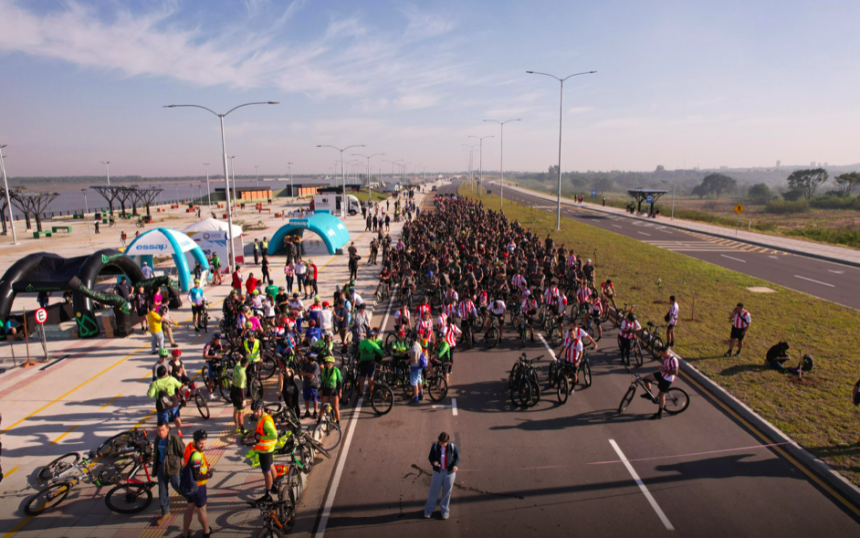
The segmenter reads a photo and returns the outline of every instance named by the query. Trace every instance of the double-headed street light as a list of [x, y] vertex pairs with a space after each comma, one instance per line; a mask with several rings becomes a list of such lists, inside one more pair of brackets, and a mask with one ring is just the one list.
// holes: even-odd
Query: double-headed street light
[[110, 187], [110, 182], [109, 167], [110, 161], [102, 161], [101, 164], [105, 165], [106, 169], [107, 181], [108, 187]]
[[293, 180], [292, 175], [291, 166], [294, 162], [288, 162], [289, 174], [290, 188], [291, 196], [295, 198], [295, 194], [293, 188]]
[[331, 148], [335, 149], [340, 152], [340, 159], [342, 179], [343, 189], [343, 198], [341, 208], [341, 217], [344, 218], [346, 217], [346, 181], [343, 160], [343, 152], [349, 149], [357, 147], [367, 147], [364, 145], [354, 145], [348, 146], [344, 148], [340, 148], [330, 145], [317, 145], [318, 148]]
[[469, 161], [468, 165], [469, 177], [470, 186], [469, 187], [472, 191], [474, 187], [473, 184], [473, 149], [479, 146], [477, 145], [463, 144], [463, 147], [469, 148]]
[[482, 158], [482, 143], [483, 139], [489, 138], [493, 138], [495, 136], [487, 136], [481, 137], [473, 135], [469, 135], [470, 138], [475, 138], [479, 140], [479, 194], [481, 189], [483, 185]]
[[207, 192], [208, 196], [208, 205], [211, 206], [211, 193], [209, 177], [208, 169], [209, 163], [203, 163], [204, 166], [206, 171]]
[[10, 194], [7, 179], [4, 160], [2, 153], [3, 148], [8, 147], [5, 144], [0, 146], [0, 170], [2, 172], [5, 194], [6, 194], [9, 223], [12, 233], [13, 240], [12, 244], [15, 245], [19, 244], [17, 238], [12, 211], [12, 207]]
[[229, 182], [225, 131], [224, 124], [224, 118], [231, 113], [239, 108], [254, 105], [274, 105], [280, 103], [269, 100], [268, 102], [255, 102], [243, 104], [235, 107], [222, 114], [220, 114], [206, 107], [195, 105], [168, 105], [164, 108], [171, 108], [188, 107], [199, 108], [207, 111], [218, 117], [220, 121], [222, 143], [223, 165], [225, 181], [225, 191], [228, 222], [229, 254], [230, 258], [228, 265], [231, 270], [235, 270], [236, 262], [235, 257], [232, 218], [232, 212], [229, 188]]
[[518, 119], [513, 119], [502, 121], [489, 119], [485, 119], [484, 122], [491, 122], [496, 123], [500, 125], [500, 209], [503, 204], [503, 129], [505, 124], [511, 122], [518, 122], [522, 120]]
[[367, 156], [369, 155], [357, 154], [351, 154], [354, 156], [363, 157], [367, 159], [367, 167], [368, 197], [368, 201], [372, 201], [372, 192], [370, 184], [371, 184], [370, 177], [370, 162], [371, 158], [378, 156], [384, 156], [386, 153], [378, 153]]
[[558, 182], [557, 205], [557, 230], [560, 230], [560, 225], [561, 205], [560, 201], [561, 197], [561, 173], [562, 145], [563, 106], [563, 94], [564, 82], [569, 78], [577, 76], [597, 73], [594, 71], [576, 73], [563, 78], [560, 78], [550, 74], [539, 72], [527, 71], [527, 74], [537, 74], [547, 76], [559, 81], [560, 85], [560, 108], [559, 131], [559, 143], [558, 166]]

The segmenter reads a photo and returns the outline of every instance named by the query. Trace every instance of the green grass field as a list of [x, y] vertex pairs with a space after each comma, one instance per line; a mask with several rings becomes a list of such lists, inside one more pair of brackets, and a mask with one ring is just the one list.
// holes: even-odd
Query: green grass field
[[[561, 231], [555, 231], [556, 216], [505, 200], [505, 214], [544, 238], [549, 232], [558, 244], [565, 244], [579, 254], [595, 260], [599, 282], [611, 277], [618, 292], [617, 303], [635, 303], [640, 322], [662, 322], [670, 294], [676, 295], [681, 309], [681, 318], [677, 327], [676, 352], [812, 452], [855, 483], [860, 485], [860, 433], [858, 429], [858, 409], [851, 403], [851, 389], [860, 376], [860, 364], [855, 350], [860, 349], [860, 312], [679, 254], [564, 218]], [[790, 342], [792, 358], [808, 353], [815, 357], [815, 370], [802, 379], [764, 368], [764, 354], [770, 346], [782, 339]], [[730, 330], [728, 317], [736, 302], [743, 302], [751, 313], [753, 322], [741, 357], [723, 358]], [[499, 208], [499, 196], [479, 196], [487, 208]], [[758, 286], [770, 287], [776, 293], [752, 293], [747, 288]], [[469, 196], [468, 189], [461, 186], [460, 194]], [[785, 263], [791, 263], [791, 257], [785, 257]]]
[[[372, 191], [373, 201], [381, 201], [386, 200], [390, 194], [377, 191]], [[362, 202], [368, 201], [368, 193], [366, 189], [360, 192], [352, 193], [357, 198]]]

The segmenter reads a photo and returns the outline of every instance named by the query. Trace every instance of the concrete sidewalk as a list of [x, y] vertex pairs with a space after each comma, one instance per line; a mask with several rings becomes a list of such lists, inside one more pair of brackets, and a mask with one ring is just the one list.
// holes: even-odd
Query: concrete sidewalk
[[[828, 261], [860, 267], [860, 250], [765, 234], [741, 230], [736, 235], [734, 231], [720, 226], [680, 219], [672, 219], [666, 216], [655, 219], [633, 215], [624, 210], [612, 207], [606, 207], [590, 203], [579, 204], [570, 199], [562, 198], [561, 203], [566, 206], [636, 220], [658, 223], [663, 226], [700, 233], [719, 238], [745, 242], [753, 245], [765, 247]], [[527, 189], [505, 185], [504, 190], [509, 189], [556, 203], [557, 197]], [[498, 182], [493, 182], [494, 187], [499, 187]]]

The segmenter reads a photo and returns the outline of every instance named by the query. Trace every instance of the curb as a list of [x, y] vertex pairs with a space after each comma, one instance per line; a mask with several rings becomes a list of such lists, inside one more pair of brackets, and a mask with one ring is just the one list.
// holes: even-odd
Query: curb
[[718, 384], [681, 357], [672, 352], [678, 358], [682, 371], [700, 384], [716, 398], [758, 429], [774, 442], [779, 443], [789, 443], [782, 447], [815, 474], [856, 506], [860, 506], [860, 489], [842, 475], [827, 464], [802, 447], [795, 441], [739, 400], [734, 397]]
[[[584, 205], [575, 204], [570, 201], [563, 198], [562, 205], [572, 206], [578, 208], [598, 213], [622, 217], [632, 220], [639, 220], [651, 222], [658, 222], [663, 226], [685, 231], [699, 233], [713, 237], [735, 241], [752, 245], [791, 253], [797, 255], [844, 265], [860, 268], [860, 262], [849, 261], [833, 256], [813, 253], [790, 247], [782, 247], [755, 240], [743, 239], [725, 234], [694, 229], [687, 228], [676, 224], [633, 216], [606, 211], [596, 207], [587, 207]], [[534, 192], [514, 187], [509, 187], [523, 194], [541, 197], [541, 193]]]

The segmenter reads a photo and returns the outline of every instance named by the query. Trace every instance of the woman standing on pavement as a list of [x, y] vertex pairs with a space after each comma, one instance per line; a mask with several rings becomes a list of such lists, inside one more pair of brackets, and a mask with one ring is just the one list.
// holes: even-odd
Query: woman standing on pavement
[[139, 286], [137, 291], [134, 296], [134, 301], [137, 314], [140, 321], [140, 330], [145, 333], [148, 329], [147, 320], [149, 296], [145, 291], [143, 286]]
[[288, 293], [292, 293], [293, 289], [294, 280], [295, 272], [295, 264], [290, 260], [284, 265], [284, 271], [286, 282], [286, 289]]
[[295, 267], [295, 273], [297, 281], [298, 291], [304, 293], [303, 299], [308, 299], [307, 289], [305, 286], [305, 280], [307, 273], [307, 266], [303, 263], [301, 261], [297, 261]]
[[449, 518], [450, 509], [449, 505], [459, 463], [459, 453], [457, 447], [451, 442], [448, 433], [442, 432], [439, 436], [437, 442], [432, 445], [429, 456], [429, 460], [433, 468], [433, 473], [427, 500], [424, 509], [424, 517], [429, 520], [438, 503], [443, 521]]

